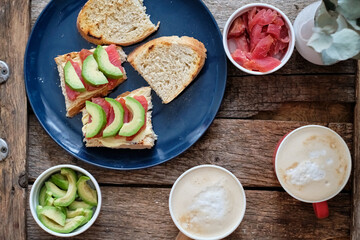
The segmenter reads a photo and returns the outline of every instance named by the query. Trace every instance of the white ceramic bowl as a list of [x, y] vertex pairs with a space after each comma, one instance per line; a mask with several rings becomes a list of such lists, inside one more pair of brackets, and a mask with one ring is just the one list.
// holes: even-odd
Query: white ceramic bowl
[[[100, 188], [95, 178], [87, 171], [82, 168], [73, 165], [69, 165], [65, 164], [66, 165], [60, 165], [54, 166], [50, 168], [45, 171], [37, 178], [32, 187], [30, 193], [29, 202], [31, 213], [37, 224], [45, 231], [55, 236], [60, 237], [72, 237], [82, 233], [88, 229], [94, 223], [98, 216], [100, 212], [102, 201], [101, 193]], [[41, 188], [51, 175], [57, 172], [60, 172], [61, 168], [70, 168], [77, 172], [79, 172], [89, 177], [91, 181], [97, 192], [98, 201], [98, 205], [97, 205], [93, 215], [89, 222], [82, 226], [76, 229], [70, 233], [58, 233], [51, 230], [42, 224], [37, 215], [36, 210], [36, 206], [39, 205], [39, 195]]]
[[[295, 35], [294, 30], [292, 24], [286, 15], [282, 11], [275, 7], [271, 5], [262, 3], [251, 3], [253, 4], [248, 4], [238, 9], [230, 16], [225, 25], [223, 32], [223, 43], [226, 54], [229, 59], [238, 69], [249, 74], [256, 75], [263, 75], [272, 73], [276, 71], [286, 64], [290, 58], [293, 52], [295, 44]], [[289, 45], [287, 51], [281, 60], [280, 65], [273, 69], [267, 72], [261, 72], [249, 70], [239, 64], [233, 59], [229, 50], [227, 35], [232, 24], [235, 19], [254, 7], [268, 8], [278, 12], [282, 16], [289, 31], [289, 39], [290, 37]]]

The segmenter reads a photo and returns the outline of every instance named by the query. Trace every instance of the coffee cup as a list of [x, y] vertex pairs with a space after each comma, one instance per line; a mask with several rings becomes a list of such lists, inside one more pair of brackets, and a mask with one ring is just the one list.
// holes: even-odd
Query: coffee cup
[[221, 239], [231, 234], [240, 224], [245, 214], [246, 202], [245, 192], [239, 180], [230, 172], [224, 168], [214, 165], [201, 165], [192, 168], [183, 173], [176, 181], [171, 190], [169, 200], [169, 210], [173, 221], [182, 234], [177, 235], [177, 239], [184, 239], [183, 234], [189, 238], [200, 240]]
[[350, 152], [344, 140], [334, 131], [326, 127], [317, 125], [307, 125], [296, 129], [287, 134], [279, 141], [274, 154], [273, 162], [276, 175], [281, 185], [288, 194], [300, 201], [313, 204], [315, 215], [319, 218], [328, 218], [329, 212], [327, 201], [337, 195], [345, 186], [350, 176], [351, 170], [351, 157]]

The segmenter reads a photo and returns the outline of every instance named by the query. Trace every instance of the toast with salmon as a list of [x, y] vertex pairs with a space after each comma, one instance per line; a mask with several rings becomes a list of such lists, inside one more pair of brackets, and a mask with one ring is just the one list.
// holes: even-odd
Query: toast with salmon
[[197, 76], [205, 63], [206, 55], [206, 49], [203, 43], [191, 37], [183, 36], [184, 37], [173, 36], [168, 37], [161, 37], [150, 41], [140, 46], [130, 53], [128, 57], [129, 62], [143, 77], [162, 100], [166, 104], [170, 102], [180, 94]]
[[[102, 98], [93, 98], [91, 103], [87, 102], [86, 106], [82, 111], [82, 120], [83, 126], [82, 130], [86, 147], [104, 147], [118, 149], [122, 149], [126, 148], [131, 149], [148, 149], [153, 147], [157, 136], [153, 130], [151, 118], [152, 107], [151, 96], [151, 87], [143, 87], [130, 92], [126, 92], [120, 95], [116, 99]], [[141, 110], [135, 110], [136, 107], [132, 107], [130, 100], [136, 102], [137, 106], [143, 106], [139, 115], [138, 113]], [[143, 122], [135, 128], [130, 130], [134, 122], [140, 122], [140, 116]], [[91, 125], [96, 121], [98, 122], [94, 124], [99, 124], [100, 128], [95, 128]], [[106, 117], [106, 122], [99, 123], [99, 119]], [[95, 111], [102, 113], [103, 117], [98, 117], [99, 114]], [[94, 105], [98, 109], [96, 110], [90, 109]], [[97, 131], [93, 132], [94, 128]]]
[[[66, 117], [72, 117], [78, 113], [85, 106], [85, 102], [95, 97], [100, 97], [105, 96], [111, 92], [116, 87], [127, 79], [125, 69], [121, 65], [126, 59], [126, 55], [120, 46], [110, 45], [108, 46], [103, 46], [108, 55], [110, 62], [121, 70], [122, 77], [114, 79], [107, 77], [108, 83], [100, 85], [93, 85], [85, 81], [83, 77], [84, 72], [83, 63], [87, 57], [94, 53], [95, 49], [88, 50], [84, 49], [79, 52], [73, 52], [56, 57], [55, 60], [60, 78], [60, 85], [65, 99], [66, 113]], [[82, 87], [74, 90], [66, 81], [66, 75], [65, 73], [67, 62], [70, 66], [70, 70], [75, 73], [75, 72], [83, 84], [79, 83]]]
[[114, 44], [123, 46], [127, 46], [141, 41], [157, 30], [159, 26], [160, 22], [155, 25], [151, 22], [149, 15], [146, 14], [146, 8], [143, 4], [143, 0], [89, 0], [83, 7], [80, 12], [77, 19], [77, 28], [82, 37], [88, 41], [95, 44]]

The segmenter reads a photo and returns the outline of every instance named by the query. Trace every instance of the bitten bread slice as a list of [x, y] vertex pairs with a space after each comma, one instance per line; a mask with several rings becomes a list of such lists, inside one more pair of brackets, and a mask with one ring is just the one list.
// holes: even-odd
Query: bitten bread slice
[[[67, 54], [62, 55], [55, 58], [55, 62], [56, 62], [60, 78], [60, 85], [65, 99], [66, 111], [67, 111], [66, 116], [68, 117], [72, 117], [78, 113], [85, 105], [86, 100], [89, 100], [94, 97], [100, 97], [108, 95], [111, 90], [109, 90], [107, 85], [102, 86], [94, 90], [86, 91], [79, 94], [74, 101], [70, 100], [67, 95], [65, 86], [64, 67], [67, 61], [67, 57], [69, 56], [73, 62], [77, 62], [81, 68], [82, 64], [79, 54], [81, 52], [72, 52]], [[126, 61], [126, 55], [121, 47], [116, 47], [120, 57], [122, 63]], [[123, 70], [123, 77], [118, 80], [114, 88], [126, 80], [127, 78], [124, 67]], [[91, 49], [90, 51], [94, 51], [96, 49]], [[106, 46], [103, 47], [106, 48]]]
[[92, 43], [100, 45], [103, 44], [115, 44], [123, 46], [127, 46], [141, 41], [158, 29], [160, 22], [158, 22], [156, 26], [152, 23], [149, 17], [146, 13], [146, 8], [143, 4], [143, 0], [89, 0], [83, 7], [78, 16], [77, 21], [77, 28], [83, 38]]
[[170, 102], [182, 92], [193, 80], [197, 76], [204, 64], [206, 57], [206, 49], [203, 43], [193, 38], [184, 36], [182, 37], [172, 36], [170, 37], [161, 37], [148, 42], [134, 50], [128, 57], [128, 60], [133, 67], [138, 71], [162, 100], [166, 104]]
[[[141, 130], [132, 140], [127, 140], [127, 137], [119, 137], [121, 136], [102, 138], [104, 137], [92, 138], [88, 139], [84, 137], [84, 142], [86, 143], [86, 147], [104, 147], [120, 149], [122, 148], [137, 149], [147, 149], [153, 147], [157, 136], [154, 132], [152, 127], [151, 116], [152, 105], [151, 98], [151, 87], [143, 87], [130, 92], [126, 92], [117, 97], [116, 100], [122, 97], [131, 96], [144, 96], [148, 103], [148, 110], [146, 114], [146, 128]], [[82, 111], [83, 115], [82, 120], [83, 126], [82, 131], [84, 136], [86, 135], [86, 131], [89, 120], [89, 115], [84, 107]]]

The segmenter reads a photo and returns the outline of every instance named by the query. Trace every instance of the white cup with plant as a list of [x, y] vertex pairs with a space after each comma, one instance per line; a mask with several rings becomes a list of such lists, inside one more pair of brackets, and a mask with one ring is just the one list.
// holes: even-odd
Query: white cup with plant
[[296, 38], [296, 47], [298, 51], [304, 58], [313, 63], [321, 65], [330, 65], [340, 61], [346, 60], [351, 58], [360, 60], [360, 0], [323, 0], [312, 4], [303, 9], [298, 15], [294, 23], [295, 34]]

